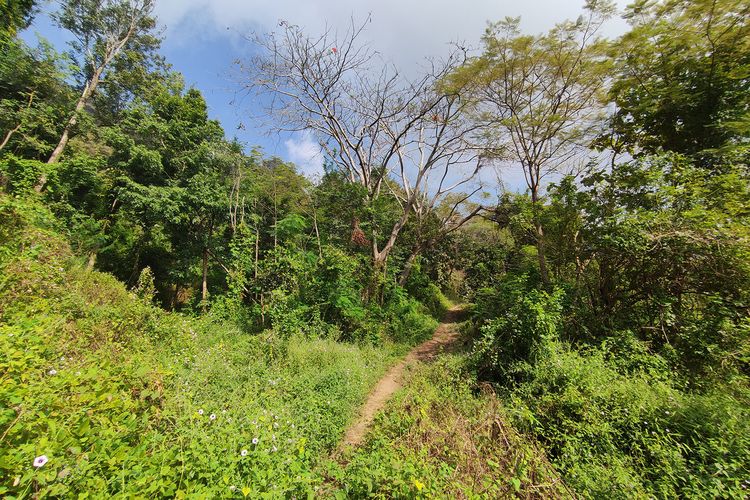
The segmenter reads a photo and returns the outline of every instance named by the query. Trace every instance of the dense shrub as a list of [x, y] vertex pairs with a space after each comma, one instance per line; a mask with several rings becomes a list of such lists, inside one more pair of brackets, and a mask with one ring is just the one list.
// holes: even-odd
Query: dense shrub
[[526, 291], [525, 278], [506, 280], [497, 290], [485, 290], [479, 294], [477, 310], [491, 318], [482, 323], [479, 337], [475, 343], [473, 355], [481, 378], [506, 383], [511, 382], [522, 373], [528, 363], [536, 363], [547, 355], [548, 346], [556, 341], [560, 329], [563, 293], [560, 289], [550, 293], [534, 289]]
[[526, 279], [509, 277], [496, 289], [486, 290], [478, 295], [477, 316], [483, 318], [471, 357], [481, 378], [495, 381], [509, 407], [516, 426], [542, 442], [556, 468], [562, 473], [567, 483], [583, 496], [595, 498], [669, 497], [688, 496], [740, 497], [743, 493], [750, 459], [750, 395], [742, 381], [716, 386], [705, 392], [692, 391], [683, 377], [672, 371], [670, 361], [649, 350], [649, 345], [628, 331], [613, 333], [600, 344], [574, 349], [559, 338], [562, 330], [565, 295], [560, 289], [552, 293], [527, 288]]
[[750, 410], [747, 404], [747, 394], [734, 396], [731, 391], [720, 387], [706, 394], [695, 394], [683, 391], [667, 374], [639, 369], [624, 373], [614, 368], [603, 351], [597, 349], [584, 354], [555, 343], [545, 356], [526, 368], [525, 381], [507, 392], [515, 423], [543, 443], [556, 467], [562, 472], [567, 483], [584, 496], [625, 498], [654, 496], [664, 498], [687, 496], [740, 497], [744, 494], [750, 457]]
[[46, 163], [36, 160], [18, 158], [12, 155], [8, 155], [0, 159], [0, 188], [6, 189], [8, 193], [19, 194], [31, 191], [34, 187], [42, 173], [47, 171], [49, 168]]

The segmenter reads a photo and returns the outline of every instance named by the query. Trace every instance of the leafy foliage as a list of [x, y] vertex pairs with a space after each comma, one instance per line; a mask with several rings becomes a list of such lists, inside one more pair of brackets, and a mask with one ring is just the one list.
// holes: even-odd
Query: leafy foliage
[[736, 0], [700, 1], [635, 2], [628, 8], [627, 17], [633, 28], [615, 45], [616, 81], [610, 91], [618, 109], [613, 121], [617, 147], [652, 153], [663, 150], [692, 154], [738, 141], [747, 136], [748, 76], [750, 69], [750, 22], [746, 3]]

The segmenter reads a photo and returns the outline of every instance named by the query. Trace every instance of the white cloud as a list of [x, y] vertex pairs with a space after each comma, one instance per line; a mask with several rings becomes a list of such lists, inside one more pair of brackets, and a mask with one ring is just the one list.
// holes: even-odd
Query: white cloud
[[297, 166], [299, 172], [311, 179], [322, 176], [324, 172], [323, 165], [323, 156], [321, 150], [320, 145], [313, 140], [312, 135], [308, 132], [304, 132], [286, 140], [285, 143], [289, 160]]
[[[499, 20], [507, 16], [522, 16], [522, 25], [525, 31], [535, 33], [547, 30], [557, 22], [576, 17], [582, 12], [583, 0], [467, 0], [462, 3], [451, 0], [361, 0], [354, 2], [347, 0], [287, 0], [272, 2], [257, 0], [158, 0], [157, 10], [161, 23], [167, 26], [169, 38], [177, 37], [192, 40], [223, 34], [237, 40], [252, 30], [263, 31], [273, 30], [281, 19], [300, 26], [312, 33], [319, 33], [327, 24], [334, 29], [345, 30], [351, 18], [362, 21], [371, 13], [372, 21], [364, 36], [372, 43], [373, 47], [402, 68], [421, 62], [425, 56], [439, 56], [447, 52], [448, 42], [457, 41], [476, 46], [486, 26], [486, 22]], [[622, 20], [615, 20], [604, 30], [610, 34], [618, 34], [624, 29]], [[618, 0], [622, 8], [629, 0]]]

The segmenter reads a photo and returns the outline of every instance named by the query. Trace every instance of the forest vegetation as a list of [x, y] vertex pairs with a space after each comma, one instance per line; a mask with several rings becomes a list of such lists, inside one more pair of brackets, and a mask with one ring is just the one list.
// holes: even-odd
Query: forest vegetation
[[[353, 19], [347, 30], [315, 33], [282, 21], [274, 33], [249, 39], [253, 56], [237, 61], [235, 86], [264, 107], [261, 127], [274, 134], [311, 133], [325, 157], [323, 176], [308, 179], [295, 165], [235, 140], [211, 117], [205, 100], [159, 52], [162, 34], [152, 0], [60, 0], [50, 16], [73, 40], [66, 48], [20, 38], [44, 3], [32, 0], [0, 0], [0, 494], [3, 498], [132, 497], [223, 498], [748, 498], [750, 481], [750, 4], [740, 0], [637, 0], [620, 13], [609, 0], [591, 0], [546, 33], [526, 34], [519, 18], [491, 20], [475, 51], [457, 45], [415, 74], [400, 72], [367, 43], [368, 20]], [[362, 445], [343, 449], [339, 444], [377, 380], [412, 348], [429, 339], [449, 309], [464, 314], [454, 348], [406, 370], [403, 386], [375, 419]], [[523, 172], [524, 190], [507, 190], [486, 180], [511, 167]], [[621, 14], [630, 26], [617, 40], [603, 37], [601, 27]]]

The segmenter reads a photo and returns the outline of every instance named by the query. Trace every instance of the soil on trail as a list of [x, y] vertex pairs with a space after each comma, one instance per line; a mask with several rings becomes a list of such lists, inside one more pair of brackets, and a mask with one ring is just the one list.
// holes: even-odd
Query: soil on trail
[[418, 361], [427, 362], [449, 349], [456, 341], [459, 335], [457, 325], [463, 316], [463, 310], [459, 305], [448, 311], [440, 324], [430, 339], [412, 349], [407, 355], [389, 369], [387, 373], [379, 380], [360, 410], [360, 416], [347, 430], [342, 441], [340, 448], [351, 447], [356, 447], [362, 442], [376, 414], [403, 384], [403, 374], [408, 366]]

